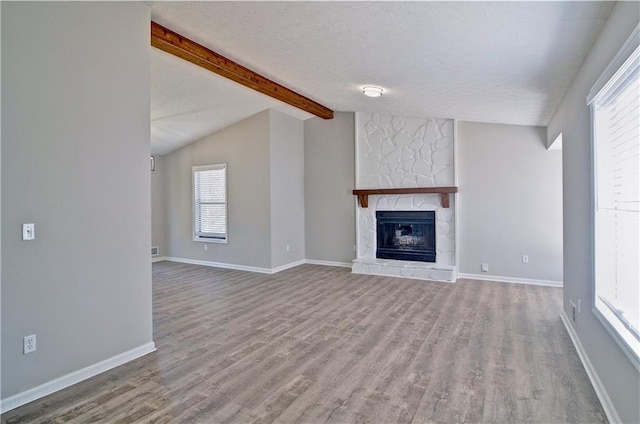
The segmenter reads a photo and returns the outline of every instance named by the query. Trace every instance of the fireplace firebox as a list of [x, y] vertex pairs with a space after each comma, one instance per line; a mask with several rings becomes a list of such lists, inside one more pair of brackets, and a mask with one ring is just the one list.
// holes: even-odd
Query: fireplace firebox
[[429, 262], [436, 262], [435, 211], [376, 211], [377, 229], [377, 243], [376, 258]]

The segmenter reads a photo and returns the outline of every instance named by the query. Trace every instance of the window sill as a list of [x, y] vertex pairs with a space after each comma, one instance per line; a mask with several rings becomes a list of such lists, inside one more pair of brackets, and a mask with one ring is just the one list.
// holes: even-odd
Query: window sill
[[636, 369], [636, 370], [640, 371], [640, 359], [634, 351], [609, 321], [598, 308], [594, 306], [592, 309], [592, 311], [595, 316], [609, 334], [624, 353]]
[[211, 243], [226, 244], [228, 243], [228, 239], [204, 238], [194, 237], [193, 240], [195, 242]]

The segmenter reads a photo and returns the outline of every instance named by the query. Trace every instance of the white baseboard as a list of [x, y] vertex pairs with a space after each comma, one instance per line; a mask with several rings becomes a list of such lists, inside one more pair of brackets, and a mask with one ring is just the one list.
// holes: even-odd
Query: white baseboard
[[269, 274], [273, 274], [292, 268], [305, 264], [310, 264], [328, 266], [352, 268], [352, 264], [339, 262], [305, 259], [293, 262], [274, 268], [269, 268], [257, 267], [218, 262], [197, 260], [184, 258], [170, 257], [163, 257], [157, 260], [163, 260], [181, 263], [214, 267], [218, 268]]
[[249, 266], [234, 264], [209, 261], [197, 260], [184, 258], [172, 257], [167, 257], [166, 260], [168, 261], [189, 264], [206, 266], [225, 269], [254, 272], [268, 274], [272, 274], [273, 272], [270, 268], [266, 268]]
[[97, 363], [58, 378], [33, 388], [9, 397], [5, 399], [0, 400], [0, 413], [4, 413], [11, 410], [83, 381], [99, 374], [143, 356], [156, 350], [154, 342], [150, 342], [146, 344], [122, 353]]
[[326, 266], [341, 267], [350, 268], [352, 267], [352, 263], [346, 263], [330, 261], [308, 259], [304, 260], [306, 264], [321, 265]]
[[620, 423], [621, 420], [607, 392], [581, 343], [576, 331], [565, 311], [561, 312], [560, 317], [570, 337], [587, 374], [597, 396], [610, 423]]
[[479, 274], [459, 273], [458, 276], [459, 279], [470, 279], [486, 281], [492, 281], [510, 283], [535, 285], [557, 287], [563, 287], [563, 281], [548, 280], [532, 279], [513, 277], [496, 276], [494, 275]]
[[306, 263], [307, 262], [303, 259], [298, 261], [297, 261], [287, 264], [274, 268], [271, 269], [271, 274], [277, 273], [282, 271], [302, 265]]
[[301, 260], [287, 264], [274, 268], [267, 268], [225, 263], [189, 259], [185, 258], [166, 257], [165, 260], [174, 262], [206, 266], [227, 269], [260, 273], [267, 274], [273, 274], [304, 264], [306, 260]]
[[152, 263], [163, 261], [167, 260], [167, 257], [163, 256], [159, 257], [152, 257]]

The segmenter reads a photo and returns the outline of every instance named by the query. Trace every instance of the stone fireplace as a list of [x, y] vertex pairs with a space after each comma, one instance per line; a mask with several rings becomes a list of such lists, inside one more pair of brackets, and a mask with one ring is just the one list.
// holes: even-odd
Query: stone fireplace
[[[424, 193], [392, 194], [370, 195], [365, 208], [359, 202], [356, 209], [357, 257], [353, 262], [352, 273], [383, 275], [429, 280], [454, 282], [457, 278], [455, 220], [456, 200], [455, 195], [451, 194], [449, 205], [444, 205], [439, 194]], [[356, 116], [356, 189], [388, 189], [455, 186], [453, 120], [404, 117], [358, 112]], [[380, 226], [378, 222], [378, 212], [390, 213], [407, 212], [427, 213], [433, 220], [433, 236], [435, 254], [429, 253], [428, 261], [407, 255], [390, 259], [388, 247], [380, 246], [383, 236], [379, 234]], [[391, 236], [400, 235], [398, 242], [406, 244], [417, 243], [417, 239], [405, 236], [416, 236], [413, 229], [389, 227]]]

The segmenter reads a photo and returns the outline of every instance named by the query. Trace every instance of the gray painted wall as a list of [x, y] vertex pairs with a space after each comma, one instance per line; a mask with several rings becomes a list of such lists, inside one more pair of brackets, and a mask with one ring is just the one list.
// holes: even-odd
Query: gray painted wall
[[[150, 227], [149, 119], [149, 8], [141, 3], [2, 3], [2, 246], [2, 399], [151, 342], [152, 338], [151, 277], [149, 261]], [[22, 355], [22, 337], [37, 334], [37, 352]], [[21, 223], [35, 222], [36, 241], [21, 241]]]
[[[1, 124], [2, 120], [0, 117], [0, 177], [2, 173], [2, 165], [1, 167], [2, 159], [1, 155], [2, 149], [2, 131]], [[0, 259], [0, 313], [1, 311], [1, 301], [2, 297], [1, 293], [2, 279], [2, 260]], [[2, 221], [1, 217], [2, 205], [2, 195], [1, 182], [0, 185], [0, 224]], [[2, 27], [1, 23], [2, 21], [1, 14], [2, 16], [2, 5], [0, 2], [0, 39], [1, 41]], [[1, 73], [2, 66], [1, 53], [0, 56], [0, 82], [2, 79], [2, 71]], [[0, 89], [0, 116], [2, 116], [1, 87]], [[2, 380], [2, 367], [0, 363], [0, 383]], [[0, 236], [0, 258], [2, 257], [1, 241], [2, 237]], [[1, 359], [2, 345], [1, 336], [0, 339], [0, 357]], [[2, 399], [1, 392], [0, 388], [0, 399]], [[0, 325], [2, 321], [0, 316]], [[1, 228], [0, 230], [0, 234], [1, 236]]]
[[166, 179], [166, 174], [165, 157], [161, 155], [155, 155], [155, 171], [151, 173], [151, 211], [152, 233], [152, 239], [151, 246], [155, 246], [159, 247], [159, 256], [166, 256], [167, 252], [167, 240], [166, 209], [167, 203], [165, 199]]
[[333, 120], [324, 120], [317, 117], [304, 121], [305, 208], [306, 259], [335, 262], [350, 264], [355, 257], [353, 247], [356, 243], [355, 226], [355, 199], [351, 191], [355, 188], [355, 132], [354, 113], [348, 112], [335, 113]]
[[[270, 142], [271, 234], [271, 267], [274, 268], [305, 259], [305, 226], [304, 161], [304, 141], [303, 122], [297, 119], [275, 110], [270, 110]], [[285, 248], [289, 244], [289, 251]]]
[[638, 23], [640, 14], [640, 2], [618, 2], [614, 8], [600, 35], [597, 39], [548, 126], [548, 143], [552, 142], [559, 133], [563, 132], [564, 240], [564, 310], [569, 314], [569, 300], [575, 301], [582, 300], [582, 312], [577, 319], [576, 330], [580, 340], [618, 412], [623, 422], [640, 422], [640, 409], [638, 403], [640, 396], [640, 374], [592, 312], [593, 304], [593, 272], [592, 253], [594, 236], [591, 223], [592, 185], [590, 129], [590, 113], [586, 101], [587, 93]]
[[[264, 111], [236, 124], [188, 145], [165, 156], [164, 164], [167, 174], [165, 199], [167, 206], [166, 218], [167, 230], [168, 256], [173, 257], [265, 268], [271, 268], [270, 169], [269, 165], [270, 149], [269, 139], [270, 111]], [[228, 244], [193, 242], [193, 219], [192, 166], [227, 163], [228, 193]]]
[[[466, 122], [458, 122], [457, 133], [459, 192], [457, 196], [459, 204], [460, 273], [482, 274], [480, 267], [482, 262], [489, 263], [489, 275], [544, 280], [562, 281], [562, 151], [546, 151], [546, 132], [544, 127], [536, 127]], [[529, 264], [522, 264], [522, 255], [529, 255]]]

